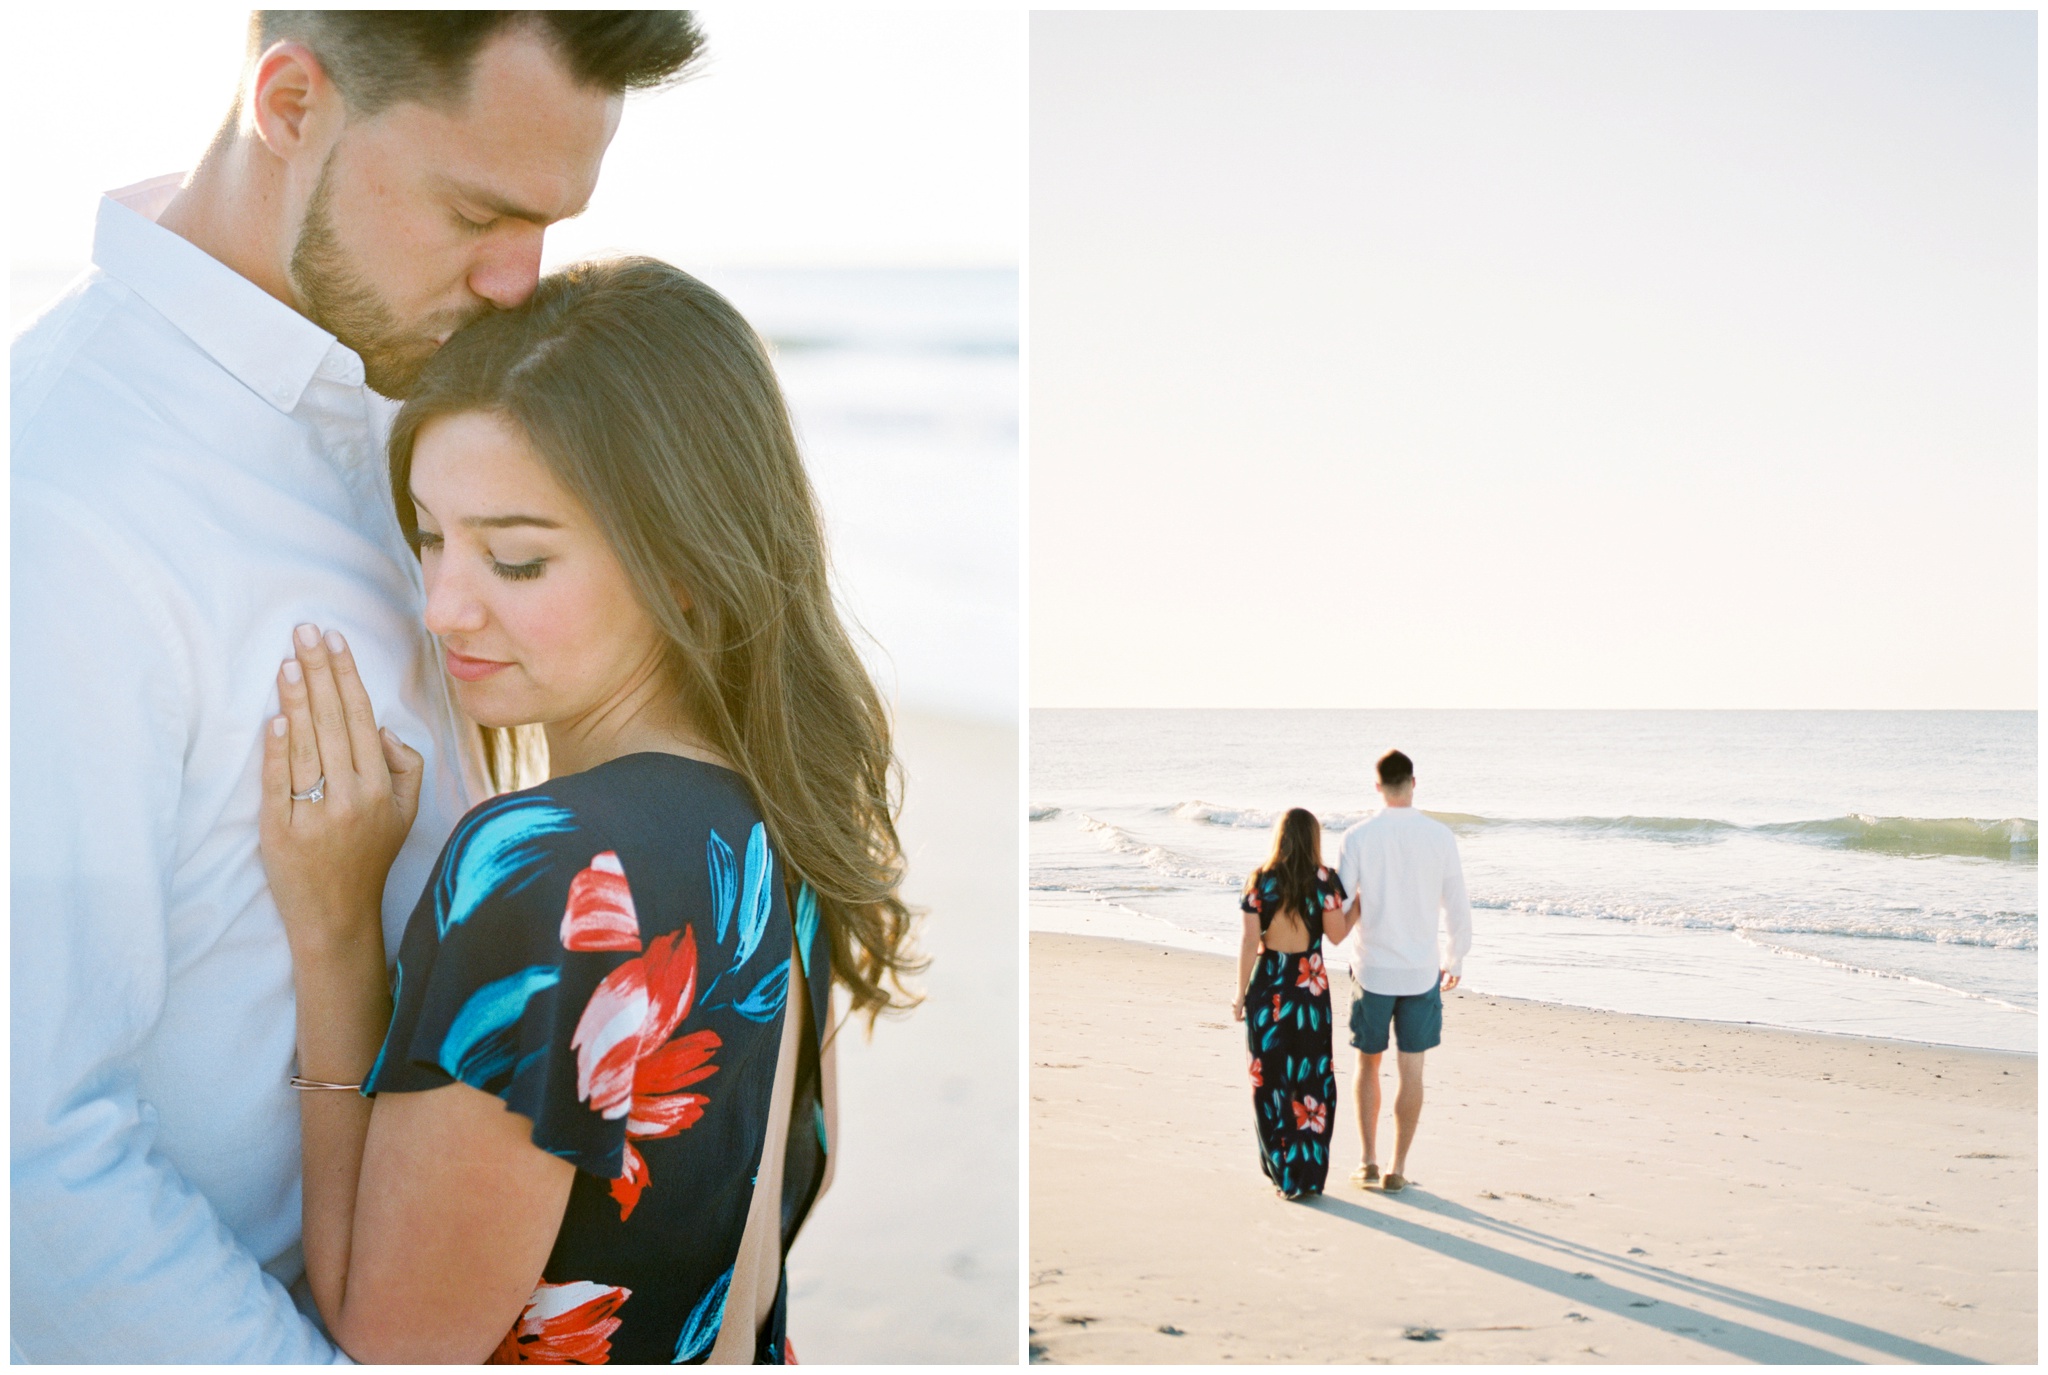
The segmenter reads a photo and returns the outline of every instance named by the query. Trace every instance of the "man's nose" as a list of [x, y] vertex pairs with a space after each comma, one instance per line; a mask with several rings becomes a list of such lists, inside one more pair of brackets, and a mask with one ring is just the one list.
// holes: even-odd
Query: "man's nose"
[[493, 236], [467, 279], [471, 291], [502, 309], [516, 308], [530, 297], [538, 284], [544, 231], [537, 225], [521, 225]]

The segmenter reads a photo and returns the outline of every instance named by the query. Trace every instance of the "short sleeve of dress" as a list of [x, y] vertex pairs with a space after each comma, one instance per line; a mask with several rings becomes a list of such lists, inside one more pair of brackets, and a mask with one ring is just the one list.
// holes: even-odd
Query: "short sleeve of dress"
[[[364, 1090], [367, 1094], [431, 1090], [458, 1081], [496, 1096], [531, 1121], [534, 1144], [594, 1175], [615, 1179], [623, 1172], [634, 1051], [649, 1007], [649, 978], [628, 884], [618, 862], [572, 810], [541, 793], [527, 792], [494, 799], [469, 812], [450, 839], [405, 930], [395, 977], [393, 1022]], [[626, 1085], [621, 1096], [611, 1062], [623, 1042]]]
[[1326, 868], [1319, 871], [1318, 882], [1319, 897], [1326, 900], [1334, 898], [1340, 906], [1348, 900], [1348, 894], [1336, 868]]
[[1257, 917], [1264, 914], [1263, 876], [1254, 876], [1241, 897], [1240, 910], [1245, 914]]

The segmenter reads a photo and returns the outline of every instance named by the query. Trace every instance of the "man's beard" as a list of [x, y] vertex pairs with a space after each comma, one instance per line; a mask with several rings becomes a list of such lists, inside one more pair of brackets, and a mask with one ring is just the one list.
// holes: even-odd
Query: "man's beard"
[[[366, 384], [382, 395], [400, 400], [410, 394], [423, 368], [438, 349], [437, 337], [422, 330], [408, 332], [348, 259], [335, 234], [330, 205], [331, 152], [317, 182], [289, 262], [289, 276], [306, 315], [358, 354], [364, 364]], [[489, 309], [486, 304], [467, 317], [450, 317], [448, 332]]]

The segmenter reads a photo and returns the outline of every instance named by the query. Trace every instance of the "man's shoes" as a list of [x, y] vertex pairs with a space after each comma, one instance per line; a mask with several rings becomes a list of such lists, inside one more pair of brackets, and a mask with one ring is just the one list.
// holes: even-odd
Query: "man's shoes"
[[1352, 1182], [1362, 1189], [1380, 1180], [1380, 1172], [1376, 1164], [1367, 1163], [1359, 1166], [1354, 1169], [1350, 1176]]
[[1402, 1175], [1395, 1173], [1389, 1173], [1385, 1178], [1382, 1184], [1382, 1190], [1389, 1193], [1398, 1192], [1407, 1187], [1408, 1182]]

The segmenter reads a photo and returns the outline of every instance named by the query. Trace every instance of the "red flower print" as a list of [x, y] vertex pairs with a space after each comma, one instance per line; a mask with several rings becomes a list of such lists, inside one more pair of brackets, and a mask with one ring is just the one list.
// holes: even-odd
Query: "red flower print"
[[1321, 994], [1327, 991], [1328, 985], [1327, 973], [1320, 952], [1312, 952], [1302, 963], [1301, 971], [1297, 979], [1297, 985], [1312, 994]]
[[1276, 992], [1273, 996], [1273, 1012], [1276, 1017], [1280, 1014], [1283, 1002], [1283, 996]]
[[[571, 1041], [577, 1053], [578, 1095], [606, 1119], [626, 1118], [628, 1137], [647, 1140], [673, 1136], [699, 1122], [710, 1100], [704, 1093], [683, 1091], [718, 1072], [710, 1059], [723, 1042], [715, 1032], [705, 1030], [670, 1039], [689, 1013], [694, 1002], [698, 959], [693, 930], [686, 929], [654, 939], [640, 958], [623, 963], [602, 981], [587, 1004]], [[610, 1189], [626, 1220], [652, 1181], [644, 1159], [628, 1141], [620, 1175]]]
[[1249, 1069], [1251, 1081], [1255, 1087], [1264, 1087], [1260, 1062], [1256, 1056], [1249, 1056]]
[[623, 1147], [623, 1173], [611, 1182], [610, 1194], [620, 1206], [620, 1218], [622, 1222], [629, 1218], [649, 1180], [644, 1159], [629, 1140]]
[[655, 939], [641, 958], [624, 963], [604, 978], [590, 998], [571, 1041], [578, 1055], [578, 1095], [608, 1120], [626, 1116], [632, 1105], [638, 1064], [645, 1053], [661, 1045], [687, 1015], [694, 997], [697, 959], [693, 930], [688, 929]]
[[597, 854], [572, 882], [560, 930], [560, 942], [566, 950], [581, 951], [621, 950], [639, 952], [642, 944], [640, 928], [623, 868], [615, 852], [608, 851]]
[[615, 1312], [632, 1295], [629, 1289], [580, 1281], [563, 1284], [540, 1284], [516, 1323], [485, 1363], [608, 1363], [610, 1336], [622, 1324]]
[[718, 1066], [707, 1063], [722, 1041], [716, 1033], [706, 1030], [678, 1038], [639, 1060], [634, 1083], [634, 1096], [627, 1127], [630, 1136], [649, 1138], [669, 1137], [694, 1124], [702, 1115], [708, 1096], [679, 1091], [716, 1073]]
[[646, 1025], [643, 1029], [639, 1054], [645, 1056], [666, 1041], [689, 1012], [694, 998], [697, 968], [697, 955], [693, 930], [685, 929], [653, 940], [642, 958], [646, 966], [646, 984], [650, 1000]]
[[1304, 1130], [1316, 1135], [1323, 1134], [1327, 1126], [1327, 1107], [1311, 1095], [1292, 1102], [1297, 1129]]

